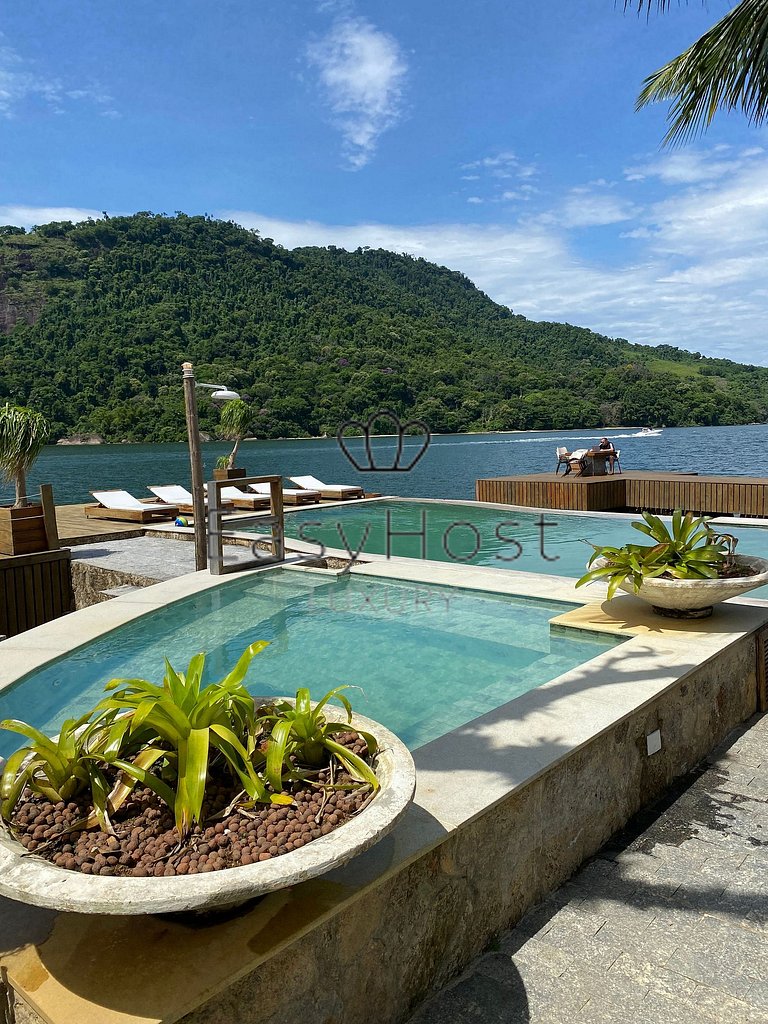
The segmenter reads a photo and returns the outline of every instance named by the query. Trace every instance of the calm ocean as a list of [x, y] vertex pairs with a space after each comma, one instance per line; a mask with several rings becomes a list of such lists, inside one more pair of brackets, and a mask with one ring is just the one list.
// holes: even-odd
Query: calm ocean
[[[372, 491], [412, 497], [472, 498], [477, 477], [552, 471], [555, 467], [555, 447], [588, 448], [600, 437], [600, 431], [577, 430], [503, 434], [445, 435], [434, 437], [428, 450], [411, 472], [385, 473], [357, 472], [341, 452], [335, 439], [244, 442], [238, 462], [251, 474], [311, 474], [329, 483], [359, 483]], [[57, 503], [87, 501], [91, 489], [125, 488], [139, 497], [148, 497], [147, 485], [178, 483], [189, 486], [189, 462], [186, 443], [167, 444], [72, 446], [48, 447], [33, 468], [31, 486], [52, 482]], [[623, 469], [697, 471], [701, 473], [768, 476], [768, 424], [731, 427], [667, 428], [659, 438], [636, 437], [634, 428], [604, 431], [620, 450]], [[203, 445], [206, 479], [210, 478], [217, 457], [229, 450], [225, 443], [214, 442]], [[374, 443], [377, 462], [392, 462], [393, 440], [378, 437]], [[418, 452], [418, 439], [408, 437], [404, 446], [403, 463]], [[7, 486], [0, 486], [0, 502], [8, 499], [12, 492]], [[364, 458], [361, 442], [353, 442], [360, 458]]]

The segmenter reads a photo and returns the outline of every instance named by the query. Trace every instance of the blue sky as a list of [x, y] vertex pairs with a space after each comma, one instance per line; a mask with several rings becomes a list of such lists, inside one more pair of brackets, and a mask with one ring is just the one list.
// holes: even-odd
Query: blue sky
[[768, 139], [736, 115], [720, 117], [706, 136], [690, 147], [662, 151], [665, 108], [633, 111], [643, 77], [687, 46], [730, 7], [722, 0], [685, 5], [649, 19], [623, 13], [621, 0], [463, 0], [386, 3], [373, 0], [105, 0], [25, 0], [24, 4], [0, 3], [0, 222], [30, 225], [48, 220], [137, 211], [205, 213], [234, 219], [289, 247], [303, 244], [372, 245], [413, 253], [463, 271], [493, 298], [532, 318], [566, 321], [634, 341], [671, 344], [746, 361], [768, 363], [764, 326], [768, 309]]

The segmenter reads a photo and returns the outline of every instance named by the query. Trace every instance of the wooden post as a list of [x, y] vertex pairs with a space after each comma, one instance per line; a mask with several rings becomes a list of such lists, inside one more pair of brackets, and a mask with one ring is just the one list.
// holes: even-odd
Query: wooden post
[[270, 515], [276, 519], [271, 528], [272, 541], [270, 549], [272, 554], [281, 561], [285, 559], [284, 526], [283, 493], [283, 484], [282, 475], [270, 481]]
[[48, 484], [41, 484], [40, 488], [41, 502], [48, 547], [49, 550], [57, 550], [60, 548], [53, 496], [52, 485]]
[[182, 363], [185, 405], [190, 461], [193, 502], [195, 557], [196, 570], [201, 570], [207, 568], [205, 501], [203, 485], [203, 474], [194, 371], [191, 362]]

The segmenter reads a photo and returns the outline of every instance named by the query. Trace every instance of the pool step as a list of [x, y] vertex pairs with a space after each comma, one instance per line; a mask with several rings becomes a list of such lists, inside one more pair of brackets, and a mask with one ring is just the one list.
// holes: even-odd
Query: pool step
[[144, 589], [144, 587], [137, 585], [126, 584], [110, 588], [99, 591], [100, 594], [110, 599], [120, 597], [133, 592]]

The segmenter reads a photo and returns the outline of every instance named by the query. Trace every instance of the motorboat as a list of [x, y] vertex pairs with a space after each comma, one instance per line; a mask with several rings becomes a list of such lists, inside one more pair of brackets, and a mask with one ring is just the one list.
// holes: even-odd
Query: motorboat
[[657, 428], [643, 427], [633, 436], [640, 437], [656, 437], [661, 436], [663, 428]]

